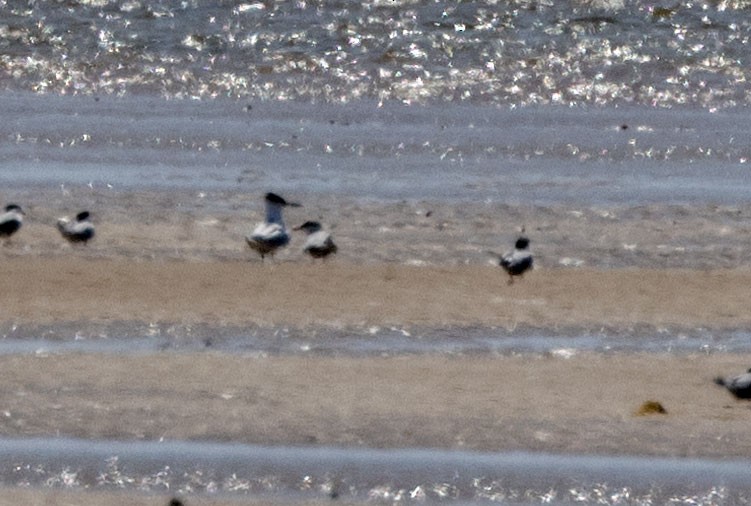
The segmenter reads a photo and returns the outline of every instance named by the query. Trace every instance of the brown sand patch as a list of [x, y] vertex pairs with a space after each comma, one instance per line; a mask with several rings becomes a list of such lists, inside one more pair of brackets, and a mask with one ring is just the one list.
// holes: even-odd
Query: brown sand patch
[[649, 400], [642, 403], [639, 407], [635, 414], [639, 416], [658, 415], [662, 415], [667, 414], [667, 411], [659, 401]]
[[333, 262], [321, 265], [286, 263], [264, 265], [242, 262], [142, 262], [123, 260], [46, 259], [37, 257], [8, 259], [0, 264], [0, 273], [6, 288], [0, 296], [0, 323], [50, 323], [83, 320], [101, 322], [121, 320], [305, 326], [311, 324], [336, 325], [388, 324], [415, 325], [509, 325], [524, 324], [549, 327], [591, 325], [626, 327], [639, 324], [684, 326], [735, 327], [751, 324], [751, 314], [747, 310], [751, 270], [712, 271], [627, 269], [619, 270], [567, 269], [537, 270], [511, 286], [499, 269], [488, 266], [438, 267], [415, 267], [400, 265], [354, 265]]

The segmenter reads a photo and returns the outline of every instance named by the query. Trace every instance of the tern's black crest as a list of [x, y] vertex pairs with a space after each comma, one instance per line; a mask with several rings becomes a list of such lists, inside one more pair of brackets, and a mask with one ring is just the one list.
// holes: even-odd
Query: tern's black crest
[[9, 204], [5, 207], [5, 211], [8, 212], [15, 210], [19, 212], [23, 213], [23, 212], [20, 206], [16, 204]]
[[87, 211], [82, 211], [76, 215], [76, 220], [79, 221], [83, 221], [89, 219], [90, 215], [91, 214]]
[[270, 202], [282, 205], [287, 205], [287, 203], [285, 199], [278, 195], [270, 192], [265, 194], [265, 200], [269, 201]]
[[322, 227], [320, 223], [316, 221], [307, 221], [295, 229], [305, 231], [310, 234], [318, 231], [322, 229]]
[[524, 237], [519, 237], [521, 238], [518, 238], [515, 244], [515, 248], [518, 249], [523, 250], [528, 248], [530, 242], [528, 238]]

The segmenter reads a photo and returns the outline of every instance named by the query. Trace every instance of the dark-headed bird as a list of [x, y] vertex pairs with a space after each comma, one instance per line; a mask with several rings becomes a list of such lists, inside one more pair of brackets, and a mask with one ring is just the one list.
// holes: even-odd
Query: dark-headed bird
[[489, 252], [498, 258], [499, 264], [506, 272], [509, 276], [509, 284], [512, 284], [515, 276], [521, 276], [527, 271], [533, 267], [533, 257], [529, 250], [529, 239], [522, 236], [517, 239], [514, 249], [502, 255], [495, 253]]
[[57, 221], [57, 228], [65, 239], [72, 243], [81, 243], [85, 244], [95, 236], [95, 229], [90, 219], [90, 213], [86, 211], [79, 212], [73, 221], [67, 218], [62, 218]]
[[734, 396], [739, 399], [751, 399], [751, 368], [747, 372], [734, 377], [725, 378], [721, 377], [717, 377], [713, 380], [716, 384], [724, 387]]
[[25, 214], [21, 208], [21, 207], [15, 204], [10, 204], [5, 207], [5, 212], [0, 215], [0, 237], [4, 237], [7, 240], [21, 228], [24, 216]]
[[319, 258], [324, 259], [329, 255], [337, 253], [338, 249], [329, 232], [324, 231], [320, 223], [316, 221], [307, 221], [294, 230], [301, 230], [307, 233], [307, 238], [302, 251], [308, 254], [314, 259]]
[[287, 245], [290, 240], [290, 235], [285, 226], [282, 215], [282, 211], [284, 207], [301, 207], [299, 203], [288, 202], [280, 196], [273, 193], [267, 193], [264, 198], [265, 204], [265, 221], [258, 224], [250, 235], [246, 236], [246, 241], [249, 247], [260, 254], [262, 259], [267, 255], [273, 256], [278, 249]]

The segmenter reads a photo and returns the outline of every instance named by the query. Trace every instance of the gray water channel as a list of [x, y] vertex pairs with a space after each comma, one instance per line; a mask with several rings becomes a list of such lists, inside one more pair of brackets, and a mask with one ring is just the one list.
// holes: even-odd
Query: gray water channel
[[751, 351], [751, 335], [744, 329], [711, 330], [707, 329], [682, 330], [653, 328], [636, 328], [628, 330], [571, 328], [553, 331], [549, 329], [485, 327], [409, 327], [377, 326], [341, 329], [323, 327], [311, 328], [220, 327], [208, 325], [180, 325], [121, 322], [99, 327], [88, 323], [47, 326], [9, 327], [0, 330], [0, 355], [23, 353], [100, 353], [122, 354], [150, 353], [166, 351], [179, 352], [213, 351], [220, 352], [276, 355], [287, 354], [306, 354], [330, 356], [379, 356], [409, 354], [485, 354], [511, 355], [523, 353], [569, 355], [581, 352], [614, 353], [618, 352], [677, 353], [742, 353]]
[[283, 194], [317, 193], [322, 195], [386, 200], [419, 199], [547, 205], [637, 205], [683, 203], [735, 204], [747, 202], [749, 149], [746, 140], [750, 119], [744, 110], [715, 113], [699, 110], [629, 106], [594, 108], [547, 107], [505, 108], [449, 103], [432, 106], [411, 106], [363, 99], [340, 105], [276, 101], [254, 103], [251, 111], [246, 100], [166, 100], [154, 97], [77, 97], [4, 92], [0, 96], [0, 180], [6, 189], [104, 187], [117, 191], [139, 189], [260, 192], [272, 188]]
[[172, 441], [94, 441], [70, 439], [0, 439], [0, 479], [5, 485], [132, 490], [155, 492], [249, 494], [291, 498], [342, 498], [396, 502], [439, 501], [490, 501], [508, 503], [660, 504], [674, 502], [745, 504], [751, 495], [751, 461], [550, 454], [522, 452], [496, 453], [426, 449], [386, 449], [319, 447], [269, 447], [228, 443]]

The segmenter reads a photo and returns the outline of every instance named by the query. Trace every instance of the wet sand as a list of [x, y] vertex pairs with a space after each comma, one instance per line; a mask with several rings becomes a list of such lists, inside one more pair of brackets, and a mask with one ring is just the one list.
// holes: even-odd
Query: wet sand
[[[286, 198], [304, 203], [302, 208], [288, 209], [284, 217], [289, 227], [313, 218], [331, 231], [339, 247], [337, 261], [359, 265], [377, 264], [427, 266], [491, 266], [495, 259], [487, 251], [504, 252], [512, 246], [522, 228], [530, 239], [537, 266], [545, 269], [579, 267], [602, 269], [644, 268], [649, 269], [751, 269], [751, 205], [646, 205], [623, 206], [553, 205], [548, 206], [510, 205], [500, 202], [370, 201], [314, 195], [285, 194]], [[164, 191], [121, 192], [96, 186], [92, 189], [75, 187], [62, 191], [45, 188], [5, 193], [5, 199], [22, 204], [27, 214], [24, 226], [7, 247], [0, 248], [0, 259], [22, 257], [140, 260], [138, 261], [260, 262], [245, 244], [245, 237], [262, 218], [261, 193]], [[98, 236], [85, 248], [73, 248], [63, 241], [54, 225], [59, 216], [74, 214], [81, 209], [91, 210]], [[303, 234], [295, 233], [289, 246], [276, 256], [279, 262], [308, 263], [301, 251], [304, 240]]]
[[[374, 358], [340, 357], [232, 356], [207, 352], [186, 354], [163, 353], [144, 356], [91, 355], [87, 354], [0, 356], [0, 416], [0, 434], [13, 437], [46, 436], [122, 440], [190, 440], [229, 441], [265, 445], [313, 445], [400, 448], [418, 447], [499, 451], [519, 450], [572, 453], [715, 457], [748, 457], [751, 445], [747, 437], [749, 402], [737, 401], [711, 381], [716, 374], [740, 371], [751, 362], [751, 356], [714, 354], [676, 356], [648, 354], [611, 355], [583, 354], [568, 358], [526, 355], [505, 357], [439, 356], [424, 355]], [[643, 402], [650, 400], [661, 402], [668, 414], [643, 416], [635, 414]]]
[[[391, 357], [236, 356], [208, 351], [124, 356], [89, 354], [0, 356], [1, 395], [0, 435], [107, 438], [236, 440], [260, 444], [313, 444], [388, 447], [433, 447], [564, 452], [712, 456], [748, 456], [751, 448], [744, 437], [748, 408], [711, 383], [713, 375], [745, 371], [751, 358], [743, 355], [579, 354], [567, 359], [556, 356], [526, 355], [509, 357], [413, 355]], [[0, 318], [4, 325], [88, 323], [111, 324], [122, 321], [190, 323], [331, 329], [372, 325], [481, 326], [625, 329], [651, 327], [727, 329], [748, 326], [751, 319], [746, 309], [751, 272], [745, 269], [708, 271], [681, 269], [537, 269], [511, 286], [496, 266], [422, 267], [392, 264], [353, 265], [337, 260], [326, 263], [192, 262], [78, 258], [10, 257], [0, 264], [0, 275], [13, 290], [3, 291]], [[652, 399], [664, 403], [667, 416], [634, 417], [640, 403]]]
[[149, 262], [71, 258], [9, 258], [0, 264], [0, 276], [9, 288], [0, 298], [0, 322], [7, 324], [128, 321], [236, 325], [339, 327], [382, 324], [444, 326], [449, 325], [490, 325], [512, 327], [522, 324], [540, 327], [591, 327], [628, 328], [638, 325], [682, 327], [735, 328], [751, 324], [751, 315], [747, 310], [751, 269], [702, 271], [671, 269], [538, 269], [511, 285], [500, 268], [489, 266], [425, 267], [398, 265], [351, 265], [336, 260], [327, 263], [171, 262]]
[[[749, 455], [751, 446], [745, 436], [748, 408], [711, 383], [714, 375], [744, 371], [751, 357], [738, 355], [580, 354], [569, 357], [530, 355], [504, 357], [411, 355], [386, 358], [229, 355], [208, 351], [127, 356], [84, 354], [0, 356], [0, 407], [0, 436], [63, 436], [104, 439], [187, 439], [241, 441], [258, 444], [347, 445], [382, 447], [433, 447], [564, 452], [728, 457]], [[510, 286], [495, 267], [420, 267], [397, 265], [299, 264], [284, 262], [273, 265], [243, 262], [151, 262], [49, 258], [10, 258], [0, 265], [0, 276], [15, 290], [3, 292], [0, 319], [7, 324], [134, 320], [247, 325], [340, 327], [377, 324], [484, 325], [563, 327], [703, 326], [709, 328], [739, 327], [750, 324], [746, 304], [751, 271], [540, 269]], [[662, 402], [668, 411], [666, 416], [634, 417], [640, 403], [652, 399]]]

